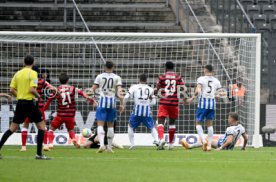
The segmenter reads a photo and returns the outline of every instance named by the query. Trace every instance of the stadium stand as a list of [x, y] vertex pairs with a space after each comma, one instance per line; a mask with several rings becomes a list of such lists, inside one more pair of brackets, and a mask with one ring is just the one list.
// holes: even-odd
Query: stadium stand
[[276, 13], [276, 9], [275, 5], [264, 5], [262, 9], [263, 14], [264, 14], [268, 17], [271, 15]]
[[[171, 9], [165, 5], [164, 0], [153, 0], [149, 1], [137, 0], [132, 1], [128, 0], [118, 0], [112, 1], [106, 0], [102, 1], [92, 0], [83, 0], [77, 1], [79, 5], [78, 5], [91, 31], [143, 32], [183, 32], [180, 26], [175, 25], [175, 16]], [[76, 13], [70, 0], [64, 5], [64, 0], [55, 2], [54, 0], [50, 1], [49, 0], [31, 1], [25, 2], [18, 0], [13, 0], [15, 1], [0, 4], [0, 22], [1, 30], [43, 31], [83, 31], [84, 27], [79, 16]]]
[[261, 13], [261, 9], [259, 5], [247, 5], [247, 9], [246, 7], [247, 11], [247, 13], [252, 20], [254, 14], [260, 14]]

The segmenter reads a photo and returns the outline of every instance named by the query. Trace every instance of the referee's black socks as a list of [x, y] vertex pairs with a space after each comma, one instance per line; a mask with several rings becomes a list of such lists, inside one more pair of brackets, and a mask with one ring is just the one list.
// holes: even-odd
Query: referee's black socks
[[0, 142], [0, 150], [6, 141], [13, 133], [9, 128], [3, 135]]
[[41, 156], [42, 154], [42, 148], [44, 136], [44, 130], [38, 129], [37, 142], [37, 155]]

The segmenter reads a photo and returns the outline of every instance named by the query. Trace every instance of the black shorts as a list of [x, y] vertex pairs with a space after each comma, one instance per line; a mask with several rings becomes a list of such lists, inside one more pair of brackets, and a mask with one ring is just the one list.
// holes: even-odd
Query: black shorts
[[95, 139], [97, 135], [95, 132], [95, 134], [88, 139], [88, 140], [92, 142], [92, 145], [91, 143], [90, 148], [99, 148], [100, 147], [99, 142], [95, 142], [94, 138]]
[[21, 124], [26, 120], [24, 119], [29, 118], [30, 122], [38, 123], [39, 122], [43, 121], [43, 118], [40, 110], [39, 109], [38, 105], [33, 101], [25, 100], [18, 100], [17, 104], [16, 105], [15, 116], [14, 114], [13, 122], [19, 124]]

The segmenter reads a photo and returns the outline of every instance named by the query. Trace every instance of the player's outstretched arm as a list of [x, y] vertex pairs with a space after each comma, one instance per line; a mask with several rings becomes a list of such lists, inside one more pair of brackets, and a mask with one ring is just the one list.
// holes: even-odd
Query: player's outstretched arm
[[0, 93], [0, 97], [6, 97], [7, 99], [11, 99], [11, 96], [8, 94], [4, 93]]
[[151, 99], [151, 103], [150, 104], [151, 106], [156, 105], [157, 102], [156, 97], [157, 96], [153, 95], [149, 98]]
[[124, 97], [124, 105], [125, 107], [130, 97], [130, 93], [128, 91], [127, 93]]
[[117, 96], [119, 97], [120, 103], [120, 113], [124, 112], [124, 99], [122, 90], [122, 86], [120, 85], [118, 85], [117, 88]]
[[245, 133], [243, 133], [242, 136], [244, 140], [243, 147], [242, 146], [241, 150], [245, 150], [248, 140], [247, 134]]
[[233, 135], [229, 135], [227, 138], [226, 142], [225, 143], [224, 142], [222, 146], [216, 149], [218, 151], [222, 150], [228, 146], [233, 142]]
[[197, 87], [196, 87], [194, 95], [190, 98], [184, 98], [184, 102], [190, 104], [193, 100], [197, 98], [198, 95], [201, 95], [202, 89], [202, 85], [201, 84], [197, 84]]
[[77, 94], [87, 99], [87, 101], [93, 103], [93, 106], [96, 107], [97, 107], [98, 104], [97, 101], [96, 101], [92, 98], [88, 96], [85, 92], [80, 89], [76, 88], [76, 92], [79, 93]]
[[47, 100], [47, 101], [44, 106], [43, 109], [43, 111], [46, 111], [50, 105], [52, 100], [53, 100], [53, 97], [49, 97]]

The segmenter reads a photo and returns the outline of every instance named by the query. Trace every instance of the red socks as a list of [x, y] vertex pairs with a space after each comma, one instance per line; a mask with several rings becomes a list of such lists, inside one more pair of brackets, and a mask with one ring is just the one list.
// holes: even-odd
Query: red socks
[[48, 134], [47, 133], [48, 137], [48, 142], [49, 144], [53, 144], [54, 136], [54, 132], [51, 130], [50, 130], [47, 132]]
[[70, 139], [73, 140], [77, 140], [75, 138], [75, 134], [73, 130], [72, 130], [68, 132], [69, 134]]
[[169, 143], [172, 144], [173, 142], [176, 129], [176, 126], [174, 125], [169, 125]]
[[159, 140], [163, 140], [164, 138], [164, 125], [163, 124], [159, 124], [157, 127], [158, 134]]
[[26, 130], [22, 130], [21, 134], [22, 140], [22, 146], [26, 146], [27, 137], [28, 135], [28, 131]]
[[44, 138], [43, 142], [46, 146], [48, 143], [48, 131], [46, 129], [44, 132]]

